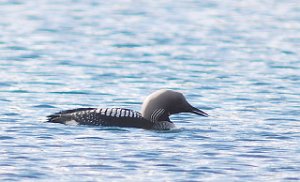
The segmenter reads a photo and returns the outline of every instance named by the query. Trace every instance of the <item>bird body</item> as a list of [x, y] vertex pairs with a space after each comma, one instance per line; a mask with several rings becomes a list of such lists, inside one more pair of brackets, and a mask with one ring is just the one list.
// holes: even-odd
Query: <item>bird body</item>
[[189, 112], [204, 116], [208, 116], [206, 113], [194, 107], [189, 104], [181, 93], [175, 91], [167, 90], [160, 90], [153, 93], [147, 97], [143, 103], [141, 113], [133, 110], [122, 108], [81, 108], [69, 110], [62, 111], [48, 116], [48, 122], [57, 123], [76, 125], [83, 125], [106, 126], [131, 127], [147, 129], [164, 130], [171, 129], [175, 127], [174, 123], [169, 119], [169, 115], [184, 112]]

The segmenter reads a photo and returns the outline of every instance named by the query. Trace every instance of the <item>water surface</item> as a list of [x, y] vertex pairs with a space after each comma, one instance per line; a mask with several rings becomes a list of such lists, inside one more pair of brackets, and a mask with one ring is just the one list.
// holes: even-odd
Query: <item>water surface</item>
[[[300, 174], [300, 24], [300, 7], [297, 1], [290, 0], [252, 1], [248, 0], [238, 1], [227, 0], [222, 2], [212, 1], [118, 1], [110, 2], [70, 0], [18, 1], [0, 1], [0, 106], [0, 181], [108, 181], [221, 181], [225, 179], [229, 181], [300, 181]], [[128, 128], [112, 128], [77, 126], [68, 126], [43, 122], [49, 114], [65, 109], [81, 107], [125, 107], [139, 111], [142, 100], [150, 93], [163, 87], [183, 92], [191, 103], [211, 115], [207, 119], [189, 114], [172, 116], [172, 120], [176, 123], [177, 129], [165, 132]]]

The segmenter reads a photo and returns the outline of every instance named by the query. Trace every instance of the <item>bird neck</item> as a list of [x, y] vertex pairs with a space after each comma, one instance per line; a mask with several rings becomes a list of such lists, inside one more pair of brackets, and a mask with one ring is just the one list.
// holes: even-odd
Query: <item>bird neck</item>
[[142, 115], [144, 118], [153, 122], [164, 121], [170, 121], [168, 112], [165, 111], [167, 110], [160, 108], [155, 108], [157, 109], [146, 110], [142, 110]]

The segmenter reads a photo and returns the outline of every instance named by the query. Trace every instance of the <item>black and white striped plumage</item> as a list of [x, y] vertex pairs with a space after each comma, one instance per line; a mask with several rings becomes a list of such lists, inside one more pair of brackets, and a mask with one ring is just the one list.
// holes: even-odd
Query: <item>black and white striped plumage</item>
[[197, 114], [203, 116], [208, 116], [206, 113], [196, 108], [189, 104], [181, 93], [175, 91], [167, 90], [158, 90], [147, 97], [143, 103], [141, 113], [129, 109], [117, 108], [82, 108], [70, 110], [62, 111], [49, 116], [48, 117], [48, 122], [67, 124], [76, 125], [86, 125], [107, 126], [130, 127], [161, 130], [166, 130], [174, 128], [176, 126], [170, 121], [169, 117], [171, 114], [175, 114], [183, 112], [188, 112]]
[[106, 126], [132, 127], [150, 129], [154, 123], [142, 117], [141, 113], [129, 109], [117, 108], [81, 108], [77, 109], [69, 110], [59, 112], [52, 115], [48, 116], [48, 122], [67, 124], [76, 125], [85, 125]]

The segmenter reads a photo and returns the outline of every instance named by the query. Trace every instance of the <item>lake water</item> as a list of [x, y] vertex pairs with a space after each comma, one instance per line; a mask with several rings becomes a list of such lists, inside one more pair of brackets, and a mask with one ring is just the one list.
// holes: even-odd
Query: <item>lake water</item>
[[[0, 181], [300, 181], [300, 2], [292, 0], [282, 1], [278, 0], [260, 1], [256, 0], [194, 1], [143, 1], [49, 0], [37, 1], [1, 0], [0, 6]], [[208, 113], [211, 117], [205, 118], [190, 114], [179, 114], [171, 117], [178, 129], [164, 132], [130, 128], [114, 128], [79, 126], [69, 126], [44, 122], [47, 115], [61, 110], [82, 107], [122, 107], [139, 110], [142, 102], [149, 93], [162, 88], [173, 89], [184, 93], [189, 102]]]

